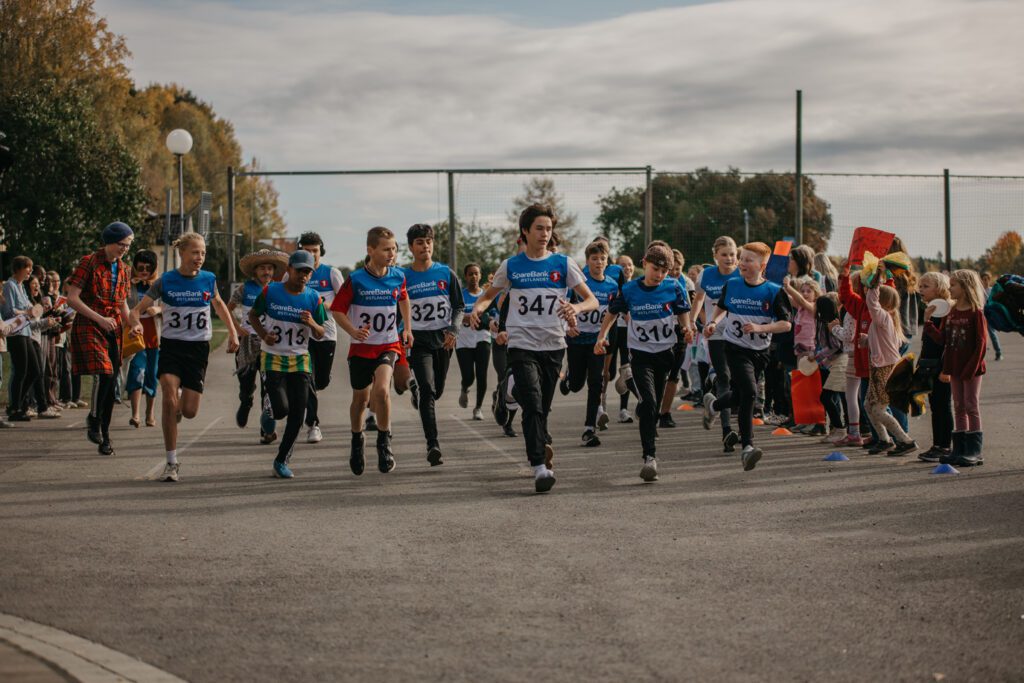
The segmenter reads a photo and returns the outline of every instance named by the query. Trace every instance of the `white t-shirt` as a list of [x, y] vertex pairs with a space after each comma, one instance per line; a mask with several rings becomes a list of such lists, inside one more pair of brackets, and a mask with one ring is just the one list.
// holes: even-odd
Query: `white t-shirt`
[[509, 305], [506, 327], [508, 334], [508, 348], [544, 351], [566, 349], [564, 322], [557, 316], [560, 302], [567, 299], [568, 291], [585, 282], [584, 276], [577, 263], [563, 254], [550, 254], [538, 259], [529, 258], [524, 252], [503, 262], [496, 272], [492, 281], [492, 287], [508, 289]]

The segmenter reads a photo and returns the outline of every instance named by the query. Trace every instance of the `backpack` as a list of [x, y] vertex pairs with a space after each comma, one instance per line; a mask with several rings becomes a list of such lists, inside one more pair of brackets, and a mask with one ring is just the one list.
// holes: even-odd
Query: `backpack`
[[1024, 335], [1024, 276], [1012, 274], [1004, 274], [994, 283], [984, 308], [984, 312], [989, 325], [997, 331], [1006, 332], [1017, 332]]

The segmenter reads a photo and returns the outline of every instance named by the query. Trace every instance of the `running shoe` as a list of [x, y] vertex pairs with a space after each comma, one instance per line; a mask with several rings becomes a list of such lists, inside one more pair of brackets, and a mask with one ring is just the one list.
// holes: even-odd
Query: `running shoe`
[[58, 411], [51, 407], [42, 412], [38, 414], [38, 419], [56, 419], [61, 417], [61, 415]]
[[89, 403], [83, 400], [77, 400], [79, 401], [75, 402], [78, 408], [84, 408], [88, 407]]
[[609, 417], [607, 413], [603, 407], [599, 407], [597, 419], [597, 425], [598, 431], [607, 431], [609, 422]]
[[475, 421], [483, 421], [483, 416], [481, 408], [474, 408], [472, 414], [472, 419]]
[[376, 420], [375, 415], [369, 414], [365, 420], [364, 427], [364, 431], [370, 431], [374, 432], [378, 431], [378, 428]]
[[278, 436], [276, 431], [269, 433], [262, 433], [260, 439], [260, 443], [263, 445], [268, 445], [272, 443], [277, 440]]
[[626, 364], [621, 366], [614, 385], [617, 392], [621, 395], [626, 394], [629, 390], [627, 382], [632, 378], [632, 374], [630, 365]]
[[711, 426], [714, 424], [716, 413], [713, 407], [713, 404], [717, 397], [710, 393], [705, 393], [703, 400], [703, 415], [702, 422], [705, 430], [710, 430]]
[[364, 436], [361, 432], [352, 434], [350, 460], [350, 467], [354, 475], [359, 476], [364, 472], [365, 465], [364, 448]]
[[242, 401], [239, 406], [236, 412], [236, 425], [240, 428], [246, 428], [252, 404], [252, 400], [247, 401]]
[[618, 422], [622, 424], [634, 423], [634, 419], [628, 409], [620, 410]]
[[418, 383], [413, 376], [409, 381], [408, 386], [412, 406], [415, 410], [419, 411], [419, 390]]
[[322, 433], [318, 425], [315, 424], [308, 427], [306, 441], [311, 444], [318, 443], [322, 441], [323, 437]]
[[518, 434], [510, 424], [506, 424], [502, 426], [503, 434], [507, 437], [514, 438], [518, 436]]
[[644, 456], [644, 463], [639, 475], [642, 480], [646, 482], [653, 482], [658, 480], [657, 465], [656, 458], [652, 456]]
[[38, 415], [37, 411], [31, 408], [27, 408], [24, 412], [26, 416], [30, 418], [34, 418], [38, 416]]
[[741, 460], [744, 471], [750, 471], [754, 469], [761, 458], [763, 454], [760, 448], [749, 445], [744, 447], [741, 456]]
[[593, 448], [594, 447], [600, 446], [601, 442], [593, 430], [588, 428], [582, 433], [582, 443], [583, 447]]
[[88, 414], [86, 421], [87, 427], [87, 437], [89, 441], [97, 445], [102, 444], [102, 435], [100, 431], [100, 422], [99, 418]]
[[438, 466], [443, 464], [443, 455], [438, 445], [435, 445], [428, 448], [427, 459], [431, 467]]
[[887, 457], [901, 457], [917, 450], [918, 446], [914, 440], [902, 443], [897, 443], [895, 447], [886, 452]]
[[493, 413], [496, 423], [504, 428], [511, 419], [507, 405], [507, 377], [499, 383], [495, 395]]
[[862, 443], [861, 448], [865, 450], [869, 450], [877, 446], [879, 442], [877, 438], [864, 438]]
[[723, 437], [723, 453], [731, 453], [735, 451], [735, 446], [741, 441], [739, 436], [735, 431], [731, 431]]
[[[16, 412], [8, 415], [7, 420], [12, 423], [15, 422], [30, 422], [31, 418], [24, 412]], [[98, 441], [93, 441], [94, 443], [98, 443]], [[94, 439], [90, 438], [90, 442]]]
[[285, 462], [282, 462], [275, 459], [273, 463], [273, 470], [275, 477], [283, 479], [290, 479], [294, 477], [293, 473]]
[[549, 471], [551, 470], [553, 461], [554, 453], [553, 447], [550, 443], [546, 443], [544, 448], [545, 454], [545, 465]]
[[110, 438], [104, 438], [102, 442], [98, 447], [98, 454], [105, 456], [110, 456], [114, 455], [114, 449], [109, 439]]
[[887, 442], [877, 442], [868, 452], [869, 455], [876, 455], [887, 452], [897, 446], [892, 440]]
[[159, 481], [168, 482], [179, 482], [179, 464], [177, 463], [172, 464], [167, 462], [159, 478]]
[[468, 388], [462, 388], [458, 400], [458, 405], [464, 409], [468, 407]]
[[922, 453], [918, 454], [918, 459], [923, 462], [937, 463], [944, 457], [948, 458], [951, 453], [950, 449], [936, 446], [933, 445], [930, 449]]
[[667, 413], [660, 415], [659, 419], [658, 428], [676, 428], [677, 425], [671, 415], [671, 414]]
[[863, 441], [859, 435], [852, 435], [847, 433], [833, 442], [834, 445], [842, 447], [846, 446], [853, 447], [858, 447], [863, 445]]
[[823, 437], [826, 433], [826, 427], [821, 424], [815, 424], [808, 429], [804, 431], [805, 435], [813, 437]]
[[7, 429], [14, 428], [13, 424], [1, 418], [0, 419], [0, 429]]
[[556, 482], [554, 474], [549, 468], [539, 475], [535, 475], [535, 491], [538, 493], [546, 493], [552, 489]]
[[390, 472], [395, 468], [396, 463], [391, 446], [391, 436], [390, 432], [378, 431], [377, 442], [376, 446], [378, 455], [378, 468], [381, 473], [385, 474]]
[[571, 393], [569, 384], [566, 377], [563, 377], [559, 382], [558, 386], [560, 392], [563, 396], [567, 396]]
[[837, 440], [841, 439], [843, 434], [844, 434], [844, 430], [840, 429], [831, 429], [828, 434], [821, 439], [819, 443], [826, 444], [834, 444]]

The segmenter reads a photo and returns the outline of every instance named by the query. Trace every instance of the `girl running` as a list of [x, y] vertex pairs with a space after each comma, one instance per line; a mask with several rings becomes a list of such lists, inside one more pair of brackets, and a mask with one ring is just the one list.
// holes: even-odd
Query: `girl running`
[[476, 396], [472, 416], [473, 421], [482, 421], [482, 406], [487, 392], [487, 378], [491, 346], [490, 322], [489, 317], [482, 318], [478, 329], [471, 327], [469, 317], [476, 301], [483, 292], [480, 285], [482, 274], [479, 264], [471, 263], [465, 266], [463, 271], [465, 285], [463, 289], [464, 315], [459, 331], [456, 346], [456, 353], [461, 375], [461, 390], [458, 401], [461, 408], [467, 408], [469, 400], [468, 393], [470, 387], [476, 384]]

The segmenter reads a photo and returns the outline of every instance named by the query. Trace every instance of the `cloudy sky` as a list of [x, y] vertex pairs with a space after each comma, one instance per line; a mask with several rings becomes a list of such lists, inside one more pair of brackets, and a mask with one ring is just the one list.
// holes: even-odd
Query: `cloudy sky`
[[[1024, 4], [1018, 0], [738, 0], [718, 2], [449, 0], [440, 2], [325, 0], [207, 2], [195, 0], [97, 0], [96, 9], [129, 43], [136, 82], [181, 82], [233, 122], [246, 154], [272, 170], [477, 167], [652, 166], [657, 170], [739, 167], [743, 170], [793, 169], [794, 91], [804, 90], [804, 166], [806, 170], [878, 173], [967, 173], [1024, 175], [1024, 53], [1018, 30], [1024, 23]], [[447, 214], [442, 178], [405, 176], [391, 179], [276, 180], [292, 232], [316, 228], [347, 253], [359, 253], [365, 228], [377, 223], [397, 227]], [[855, 225], [897, 221], [908, 212], [921, 219], [902, 228], [932, 254], [943, 210], [930, 181], [826, 181], [836, 217], [838, 252], [844, 230]], [[1024, 216], [1023, 184], [1004, 182], [983, 197], [972, 194], [953, 209], [980, 234], [958, 235], [954, 253], [991, 244], [1002, 224]], [[459, 215], [502, 215], [523, 179], [464, 179], [460, 181]], [[566, 178], [564, 190], [585, 223], [593, 215], [593, 200], [610, 185], [632, 184], [632, 177]]]

